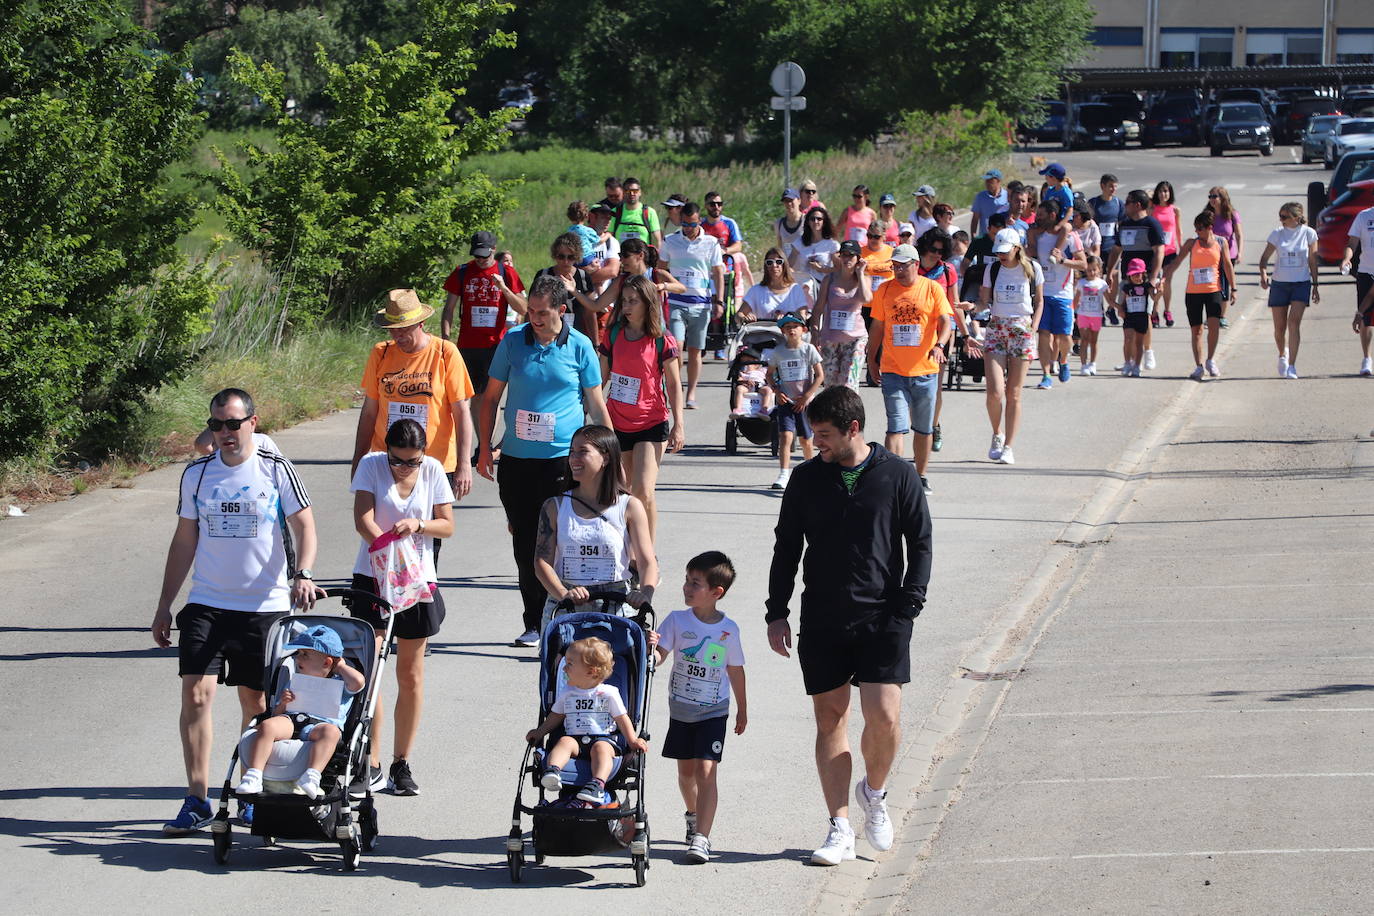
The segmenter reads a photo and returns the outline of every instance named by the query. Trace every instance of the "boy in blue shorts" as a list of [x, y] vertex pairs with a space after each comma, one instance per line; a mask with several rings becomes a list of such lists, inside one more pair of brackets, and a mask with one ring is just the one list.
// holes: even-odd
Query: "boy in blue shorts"
[[686, 805], [687, 861], [700, 865], [710, 860], [710, 835], [718, 800], [716, 773], [726, 735], [732, 689], [738, 701], [734, 734], [743, 734], [748, 723], [744, 659], [738, 626], [715, 606], [734, 582], [735, 569], [725, 554], [710, 550], [689, 560], [683, 592], [688, 609], [671, 612], [663, 621], [657, 633], [649, 635], [660, 663], [673, 655], [669, 696], [670, 723], [662, 755], [678, 761], [678, 782]]

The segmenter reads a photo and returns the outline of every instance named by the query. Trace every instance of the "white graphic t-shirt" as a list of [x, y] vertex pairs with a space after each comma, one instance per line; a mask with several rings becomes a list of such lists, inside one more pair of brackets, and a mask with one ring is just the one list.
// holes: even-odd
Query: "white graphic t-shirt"
[[613, 719], [626, 713], [626, 708], [618, 690], [613, 686], [603, 683], [593, 688], [585, 689], [569, 685], [560, 693], [550, 711], [565, 715], [564, 730], [567, 735], [612, 735], [618, 731]]
[[738, 625], [727, 616], [712, 624], [703, 623], [691, 609], [672, 611], [659, 628], [659, 647], [672, 653], [672, 667], [669, 691], [669, 710], [671, 718], [684, 722], [696, 722], [729, 714], [730, 687], [726, 666], [743, 666], [745, 661]]

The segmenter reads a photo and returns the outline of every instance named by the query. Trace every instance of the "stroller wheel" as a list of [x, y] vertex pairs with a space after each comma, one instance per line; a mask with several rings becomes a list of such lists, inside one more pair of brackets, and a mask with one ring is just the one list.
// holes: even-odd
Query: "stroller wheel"
[[736, 425], [733, 421], [727, 421], [725, 433], [725, 450], [727, 454], [732, 455], [737, 454], [738, 448], [738, 431]]
[[635, 873], [635, 882], [637, 887], [643, 887], [646, 883], [646, 874], [648, 866], [647, 860], [647, 856], [633, 856], [633, 866]]
[[342, 841], [340, 844], [343, 854], [343, 862], [344, 870], [349, 872], [356, 871], [358, 867], [360, 859], [360, 846], [356, 839], [346, 841]]
[[276, 841], [275, 837], [271, 836], [262, 836], [262, 845], [266, 847], [276, 846]]
[[232, 840], [231, 830], [226, 822], [224, 831], [216, 831], [212, 833], [214, 861], [219, 865], [226, 865], [229, 857]]
[[523, 853], [515, 852], [508, 852], [508, 863], [511, 881], [515, 883], [521, 883], [521, 873], [524, 862]]
[[375, 849], [377, 844], [378, 830], [378, 819], [374, 800], [369, 796], [360, 803], [358, 814], [360, 830], [360, 845], [363, 852], [372, 853]]

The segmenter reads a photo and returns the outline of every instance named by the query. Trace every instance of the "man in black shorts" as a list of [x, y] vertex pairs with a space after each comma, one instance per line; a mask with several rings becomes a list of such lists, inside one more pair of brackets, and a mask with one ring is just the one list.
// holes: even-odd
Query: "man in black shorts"
[[[171, 606], [194, 564], [189, 601], [176, 616], [181, 684], [180, 735], [189, 792], [176, 818], [163, 825], [164, 835], [186, 835], [207, 825], [214, 818], [207, 798], [213, 731], [211, 713], [217, 681], [237, 688], [244, 729], [253, 716], [264, 711], [263, 683], [265, 635], [271, 623], [294, 606], [312, 607], [318, 592], [310, 569], [316, 555], [316, 537], [309, 497], [289, 461], [273, 449], [257, 445], [253, 436], [258, 424], [252, 397], [232, 387], [213, 396], [207, 426], [214, 435], [215, 452], [189, 463], [182, 475], [177, 526], [169, 549], [160, 596], [151, 629], [155, 644], [164, 648], [171, 646]], [[297, 567], [288, 581], [288, 524], [295, 543]], [[241, 817], [251, 822], [251, 805], [240, 805]]]
[[910, 680], [909, 644], [914, 620], [924, 606], [931, 567], [931, 521], [921, 482], [912, 464], [863, 439], [865, 412], [858, 393], [839, 385], [821, 392], [806, 408], [819, 461], [808, 461], [795, 470], [784, 495], [777, 525], [766, 618], [771, 648], [786, 658], [793, 642], [788, 610], [798, 562], [802, 562], [803, 586], [798, 654], [806, 691], [812, 698], [817, 727], [816, 760], [831, 823], [825, 843], [811, 856], [815, 864], [832, 865], [855, 858], [854, 832], [849, 823], [847, 797], [852, 764], [847, 732], [852, 684], [859, 687], [864, 726], [862, 748], [866, 773], [855, 787], [856, 799], [865, 815], [865, 838], [879, 852], [892, 846], [893, 830], [885, 807], [886, 783], [900, 740], [900, 686]]

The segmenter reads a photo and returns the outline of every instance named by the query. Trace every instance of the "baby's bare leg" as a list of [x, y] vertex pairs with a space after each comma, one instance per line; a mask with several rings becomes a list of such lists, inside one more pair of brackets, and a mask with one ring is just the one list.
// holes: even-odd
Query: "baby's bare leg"
[[558, 740], [548, 755], [546, 761], [547, 768], [561, 769], [571, 757], [578, 756], [579, 746], [575, 738], [566, 735]]
[[277, 741], [290, 738], [293, 730], [291, 720], [286, 716], [273, 716], [259, 722], [257, 734], [243, 762], [246, 769], [262, 770], [270, 757], [273, 744]]
[[615, 753], [614, 749], [608, 741], [596, 741], [591, 747], [592, 771], [593, 778], [602, 780], [603, 784], [611, 775]]
[[309, 759], [309, 767], [320, 772], [328, 762], [335, 750], [341, 737], [341, 732], [335, 725], [328, 723], [320, 723], [311, 728], [307, 739], [311, 744]]

